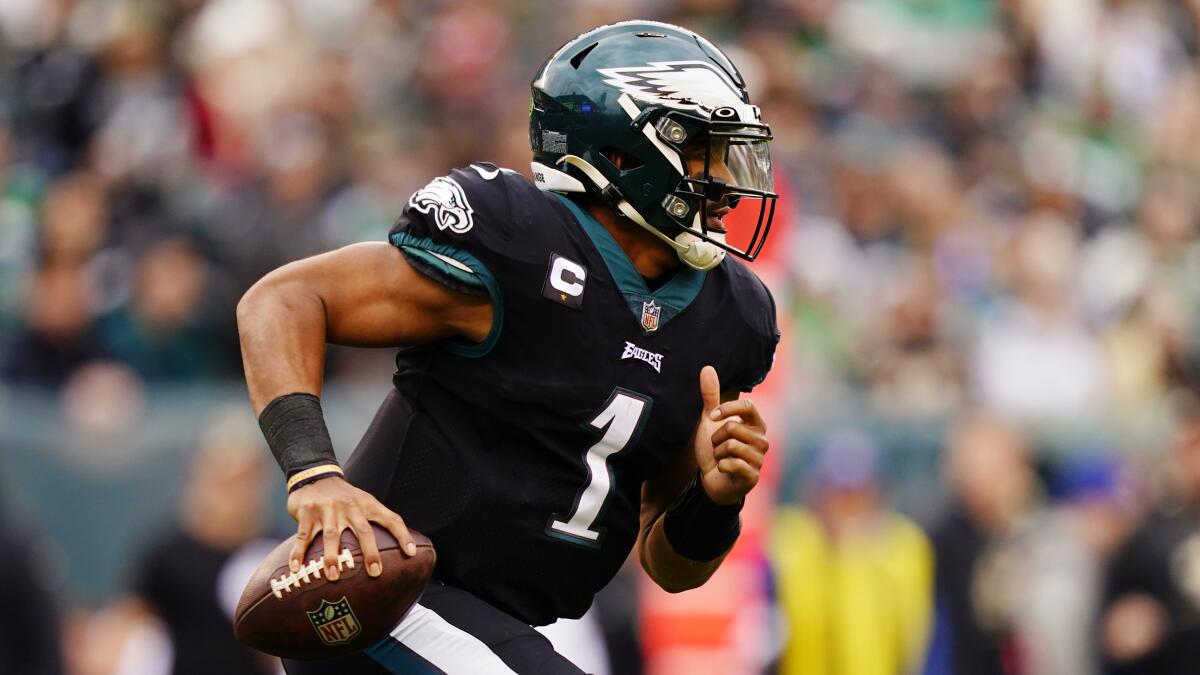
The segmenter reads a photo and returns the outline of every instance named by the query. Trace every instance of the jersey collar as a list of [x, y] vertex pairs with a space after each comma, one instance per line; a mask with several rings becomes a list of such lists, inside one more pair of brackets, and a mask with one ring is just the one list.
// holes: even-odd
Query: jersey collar
[[641, 320], [645, 303], [653, 301], [662, 307], [660, 323], [665, 323], [688, 307], [699, 293], [706, 277], [706, 273], [681, 264], [672, 278], [652, 292], [625, 252], [601, 223], [566, 196], [556, 193], [551, 193], [565, 205], [579, 223], [600, 254], [617, 286], [636, 318]]

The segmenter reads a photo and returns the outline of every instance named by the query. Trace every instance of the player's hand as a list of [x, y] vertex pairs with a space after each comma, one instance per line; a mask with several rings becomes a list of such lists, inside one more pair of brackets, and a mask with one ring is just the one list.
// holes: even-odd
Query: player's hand
[[375, 522], [391, 532], [405, 552], [411, 556], [416, 554], [416, 545], [402, 518], [387, 508], [370, 494], [351, 485], [340, 477], [330, 477], [309, 484], [294, 491], [288, 496], [287, 505], [288, 512], [298, 523], [296, 539], [289, 558], [290, 569], [295, 573], [304, 562], [304, 554], [319, 531], [323, 538], [326, 577], [333, 582], [340, 577], [336, 561], [340, 548], [341, 533], [348, 528], [354, 532], [363, 555], [363, 562], [369, 576], [376, 577], [382, 572], [382, 561], [370, 522]]
[[726, 505], [736, 503], [757, 485], [764, 457], [769, 448], [766, 436], [766, 425], [752, 401], [748, 399], [739, 399], [722, 403], [719, 379], [713, 366], [705, 366], [700, 373], [702, 412], [693, 437], [693, 447], [700, 472], [702, 485], [710, 499], [717, 504]]

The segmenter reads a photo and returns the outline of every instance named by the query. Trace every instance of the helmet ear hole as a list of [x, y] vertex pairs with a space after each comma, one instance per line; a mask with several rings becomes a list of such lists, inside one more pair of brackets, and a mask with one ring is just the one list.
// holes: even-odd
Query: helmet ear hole
[[610, 146], [601, 149], [600, 153], [620, 171], [629, 171], [643, 166], [644, 162], [639, 158], [626, 151]]

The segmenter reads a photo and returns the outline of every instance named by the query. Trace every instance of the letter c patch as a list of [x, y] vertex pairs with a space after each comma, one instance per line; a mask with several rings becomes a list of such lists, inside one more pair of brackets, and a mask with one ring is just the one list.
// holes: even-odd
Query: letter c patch
[[553, 252], [543, 288], [544, 297], [577, 310], [581, 308], [587, 273], [586, 268], [580, 264]]

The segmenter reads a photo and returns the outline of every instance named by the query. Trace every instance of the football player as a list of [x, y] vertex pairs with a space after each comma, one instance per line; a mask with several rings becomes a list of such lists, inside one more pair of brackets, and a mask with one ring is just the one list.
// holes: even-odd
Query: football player
[[[700, 586], [711, 576], [739, 534], [742, 499], [755, 486], [767, 447], [764, 420], [745, 393], [767, 376], [779, 336], [772, 297], [760, 280], [735, 258], [753, 260], [769, 230], [775, 202], [768, 149], [771, 136], [733, 63], [707, 39], [677, 26], [636, 20], [597, 28], [570, 41], [548, 59], [533, 82], [530, 124], [534, 179], [481, 162], [435, 179], [413, 195], [385, 242], [354, 245], [285, 266], [264, 277], [241, 299], [238, 316], [248, 390], [265, 435], [288, 480], [288, 512], [299, 522], [292, 566], [320, 532], [327, 560], [335, 560], [340, 533], [349, 528], [359, 538], [369, 575], [378, 575], [380, 559], [369, 521], [380, 523], [408, 546], [410, 525], [432, 538], [439, 557], [428, 591], [387, 638], [350, 660], [285, 663], [288, 673], [580, 673], [531, 627], [582, 615], [635, 546], [648, 576], [672, 593]], [[400, 347], [392, 390], [343, 471], [337, 463], [319, 404], [325, 343]], [[743, 232], [725, 219], [736, 207]]]

